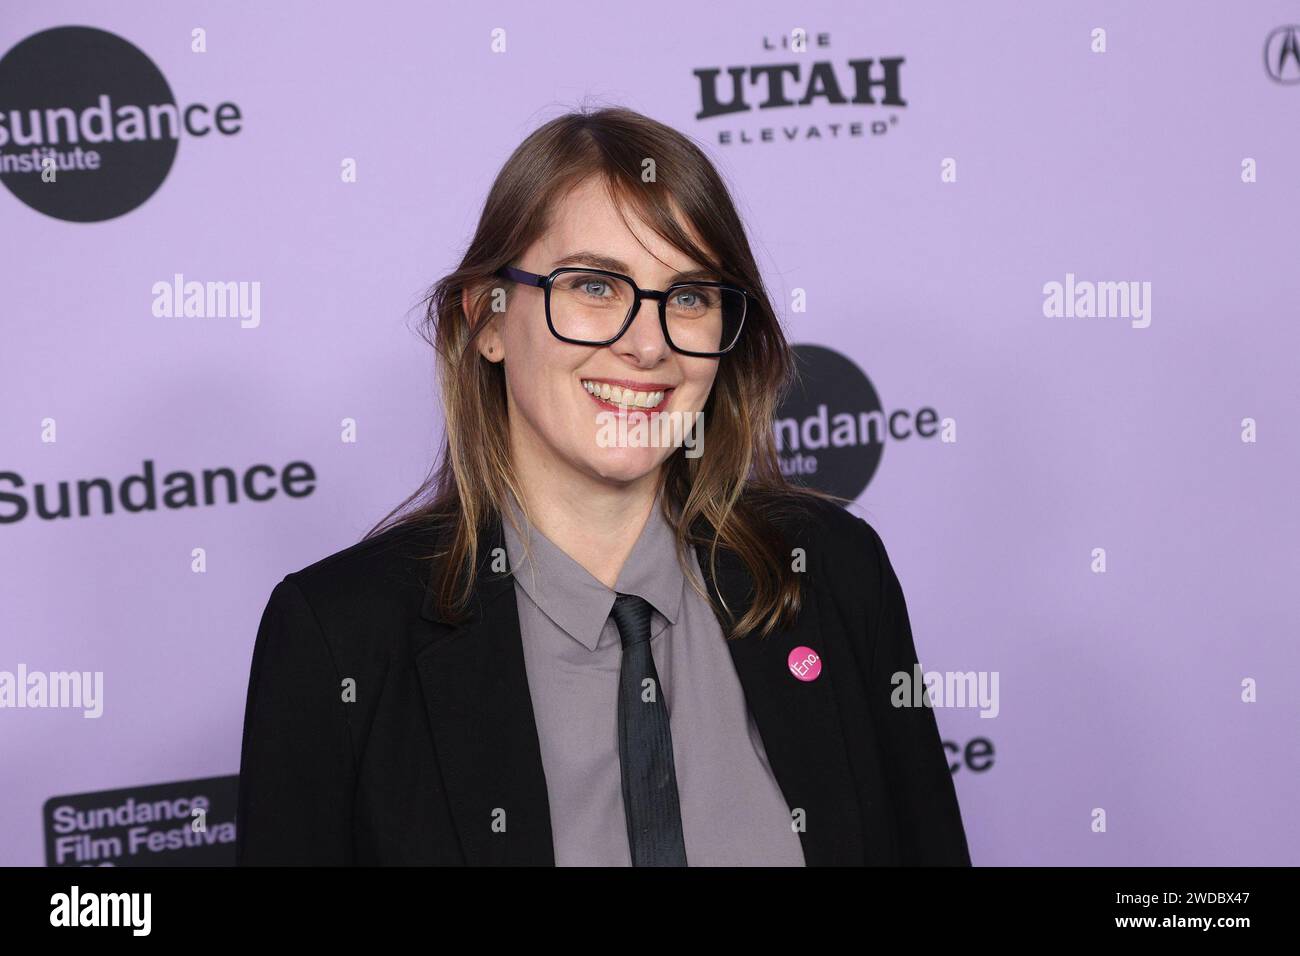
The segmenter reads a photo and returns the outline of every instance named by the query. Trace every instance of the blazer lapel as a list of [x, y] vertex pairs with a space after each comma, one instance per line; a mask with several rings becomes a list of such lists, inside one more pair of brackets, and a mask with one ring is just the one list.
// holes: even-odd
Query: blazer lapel
[[428, 644], [416, 652], [416, 662], [447, 799], [468, 865], [554, 865], [554, 852], [547, 790], [526, 674], [513, 580], [509, 573], [492, 572], [493, 550], [506, 551], [499, 518], [481, 539], [478, 585], [470, 606], [470, 619], [458, 627], [443, 620], [436, 614], [432, 590], [426, 591], [422, 616], [434, 624]]
[[[801, 837], [806, 865], [862, 865], [864, 858], [863, 826], [834, 688], [837, 668], [850, 668], [853, 662], [836, 659], [821, 637], [813, 589], [805, 586], [803, 610], [793, 628], [776, 630], [762, 638], [756, 634], [727, 641], [750, 710], [758, 727], [772, 769], [790, 810], [803, 810]], [[717, 588], [738, 620], [751, 603], [752, 578], [737, 554], [718, 548]], [[790, 652], [800, 647], [810, 648], [821, 658], [822, 670], [817, 678], [808, 682], [796, 678], [789, 668]], [[707, 588], [712, 592], [714, 586], [708, 563], [708, 546], [699, 545], [697, 555]], [[848, 670], [838, 679], [851, 680]]]

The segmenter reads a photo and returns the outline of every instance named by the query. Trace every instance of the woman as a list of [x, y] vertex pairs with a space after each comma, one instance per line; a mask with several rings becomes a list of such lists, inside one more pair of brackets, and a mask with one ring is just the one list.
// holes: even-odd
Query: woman
[[891, 706], [892, 676], [917, 664], [903, 596], [879, 536], [831, 498], [785, 483], [773, 445], [773, 416], [793, 363], [728, 191], [704, 154], [679, 132], [623, 108], [563, 115], [529, 135], [499, 172], [462, 265], [431, 290], [427, 318], [438, 361], [447, 434], [438, 468], [426, 484], [358, 544], [286, 577], [273, 591], [256, 640], [245, 720], [238, 819], [240, 863], [351, 864], [772, 865], [970, 863], [955, 792], [932, 710]]

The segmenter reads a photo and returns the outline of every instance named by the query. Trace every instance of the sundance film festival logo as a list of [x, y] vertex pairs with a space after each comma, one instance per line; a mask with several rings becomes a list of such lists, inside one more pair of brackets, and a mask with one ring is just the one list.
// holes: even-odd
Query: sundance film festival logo
[[127, 40], [102, 30], [78, 25], [47, 30], [23, 39], [0, 59], [0, 180], [21, 201], [40, 212], [65, 221], [88, 222], [108, 220], [134, 210], [153, 195], [171, 170], [182, 132], [191, 137], [230, 136], [240, 132], [242, 116], [234, 103], [178, 105], [165, 77], [149, 57]]
[[[834, 55], [830, 32], [814, 33], [796, 27], [788, 35], [762, 36], [760, 48], [765, 57], [775, 60], [751, 65], [697, 68], [693, 72], [699, 83], [700, 106], [695, 119], [705, 120], [762, 111], [764, 121], [778, 119], [778, 123], [749, 124], [717, 129], [717, 141], [720, 145], [881, 137], [899, 122], [898, 110], [908, 105], [902, 94], [902, 69], [905, 57], [842, 57]], [[890, 110], [865, 114], [864, 107]]]
[[234, 864], [238, 777], [233, 775], [50, 797], [43, 807], [47, 867], [94, 866], [225, 866]]
[[870, 482], [880, 464], [886, 443], [938, 438], [947, 444], [956, 440], [956, 425], [952, 419], [941, 420], [935, 408], [922, 407], [914, 413], [904, 408], [885, 412], [881, 400], [862, 368], [841, 353], [822, 346], [794, 345], [798, 379], [777, 412], [774, 437], [782, 472], [790, 481], [849, 499], [856, 499]]
[[1267, 74], [1276, 82], [1289, 85], [1300, 83], [1300, 26], [1294, 25], [1279, 26], [1268, 34], [1264, 47], [1264, 64]]

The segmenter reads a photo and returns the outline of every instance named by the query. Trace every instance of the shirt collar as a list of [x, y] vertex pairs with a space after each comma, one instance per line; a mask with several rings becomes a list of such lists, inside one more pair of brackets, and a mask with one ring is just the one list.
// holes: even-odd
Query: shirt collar
[[513, 495], [508, 493], [508, 504], [527, 537], [532, 553], [525, 557], [523, 542], [508, 518], [501, 520], [512, 574], [530, 599], [562, 630], [591, 650], [595, 650], [603, 628], [610, 615], [616, 592], [641, 596], [671, 624], [680, 613], [685, 577], [677, 556], [674, 530], [661, 511], [661, 501], [657, 496], [648, 519], [618, 577], [614, 589], [610, 589], [527, 521]]

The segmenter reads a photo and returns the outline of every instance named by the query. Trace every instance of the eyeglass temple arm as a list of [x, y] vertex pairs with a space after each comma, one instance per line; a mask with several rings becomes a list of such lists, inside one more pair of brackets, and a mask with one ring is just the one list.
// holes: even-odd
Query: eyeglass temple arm
[[499, 270], [499, 274], [514, 281], [528, 285], [540, 287], [545, 285], [547, 277], [515, 268], [511, 266], [506, 266]]

